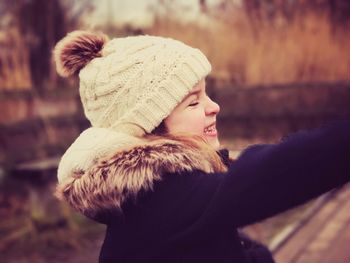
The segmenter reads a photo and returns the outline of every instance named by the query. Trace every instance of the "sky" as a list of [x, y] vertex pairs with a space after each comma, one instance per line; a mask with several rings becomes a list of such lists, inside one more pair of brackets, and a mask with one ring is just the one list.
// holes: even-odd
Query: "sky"
[[[150, 6], [157, 7], [157, 3], [159, 3], [159, 0], [94, 0], [95, 12], [88, 18], [88, 24], [92, 27], [107, 23], [107, 21], [112, 21], [117, 24], [129, 24], [142, 27], [142, 26], [151, 24], [153, 20], [153, 16], [151, 12], [147, 10]], [[199, 14], [198, 4], [198, 0], [177, 0], [173, 1], [178, 5], [185, 7], [187, 11], [182, 10], [181, 16], [185, 19], [192, 19]], [[215, 5], [219, 0], [207, 0], [208, 6]], [[240, 0], [235, 0], [238, 2]]]

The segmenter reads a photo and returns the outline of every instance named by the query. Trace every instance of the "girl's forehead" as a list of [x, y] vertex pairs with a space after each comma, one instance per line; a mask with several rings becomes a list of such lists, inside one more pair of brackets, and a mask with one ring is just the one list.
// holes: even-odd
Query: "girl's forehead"
[[193, 95], [197, 95], [201, 93], [204, 88], [205, 90], [205, 81], [204, 79], [202, 80], [192, 88], [191, 92], [184, 97], [182, 101], [178, 106], [182, 103], [186, 101], [189, 97]]
[[178, 104], [175, 108], [175, 109], [181, 107], [184, 102], [185, 104], [185, 102], [189, 97], [193, 95], [198, 95], [204, 88], [205, 90], [205, 79], [203, 79], [193, 87], [190, 93], [185, 96], [182, 100], [181, 103]]
[[189, 96], [195, 93], [197, 93], [201, 91], [201, 90], [205, 88], [205, 80], [203, 79], [194, 86], [191, 91], [188, 95]]

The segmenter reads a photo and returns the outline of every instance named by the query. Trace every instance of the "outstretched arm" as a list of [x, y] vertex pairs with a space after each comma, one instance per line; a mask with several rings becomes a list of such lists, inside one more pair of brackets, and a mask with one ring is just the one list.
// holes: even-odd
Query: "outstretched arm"
[[224, 175], [211, 201], [222, 208], [222, 212], [227, 218], [232, 219], [236, 226], [243, 226], [268, 217], [297, 205], [345, 183], [350, 180], [350, 122], [338, 122], [316, 130], [299, 132], [284, 139], [281, 143], [268, 145], [258, 145], [252, 146], [245, 150], [228, 172]]
[[[228, 172], [223, 174], [188, 173], [188, 174], [171, 176], [162, 183], [164, 187], [161, 191], [167, 207], [172, 202], [181, 204], [183, 211], [200, 211], [197, 225], [219, 223], [239, 227], [244, 226], [277, 214], [302, 203], [345, 183], [350, 180], [350, 121], [336, 123], [311, 131], [303, 131], [291, 135], [278, 144], [256, 145], [247, 148], [230, 167]], [[165, 197], [172, 191], [171, 197]]]

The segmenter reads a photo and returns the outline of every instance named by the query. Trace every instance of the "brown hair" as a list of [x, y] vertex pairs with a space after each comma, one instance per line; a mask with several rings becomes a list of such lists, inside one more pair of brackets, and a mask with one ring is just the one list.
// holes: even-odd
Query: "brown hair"
[[211, 164], [213, 171], [218, 172], [223, 172], [227, 171], [227, 168], [223, 162], [217, 151], [210, 145], [207, 142], [203, 137], [199, 135], [195, 135], [187, 133], [179, 133], [173, 134], [169, 132], [165, 124], [164, 119], [152, 132], [151, 134], [146, 137], [150, 140], [156, 140], [162, 138], [173, 140], [184, 144], [202, 153], [203, 158], [207, 160]]
[[167, 134], [168, 132], [168, 130], [165, 124], [165, 123], [164, 119], [152, 132], [151, 134], [158, 136], [162, 136]]

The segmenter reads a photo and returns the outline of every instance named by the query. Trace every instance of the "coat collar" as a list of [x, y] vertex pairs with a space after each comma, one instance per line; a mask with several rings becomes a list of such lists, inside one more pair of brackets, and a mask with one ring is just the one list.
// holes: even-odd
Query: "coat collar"
[[[194, 147], [178, 141], [164, 138], [150, 141], [141, 138], [137, 138], [100, 128], [90, 128], [79, 136], [63, 156], [59, 165], [58, 172], [59, 183], [56, 190], [56, 196], [67, 201], [73, 208], [90, 217], [105, 209], [113, 208], [120, 208], [124, 201], [130, 197], [134, 197], [142, 190], [151, 190], [155, 181], [159, 181], [164, 173], [181, 173], [187, 171], [199, 170], [209, 173], [214, 172], [212, 164], [203, 158], [202, 154]], [[228, 165], [228, 151], [225, 149], [217, 151], [224, 164]]]
[[222, 149], [218, 150], [220, 151], [217, 151], [222, 161], [226, 166], [227, 167], [229, 167], [231, 161], [229, 157], [229, 150], [225, 148]]

